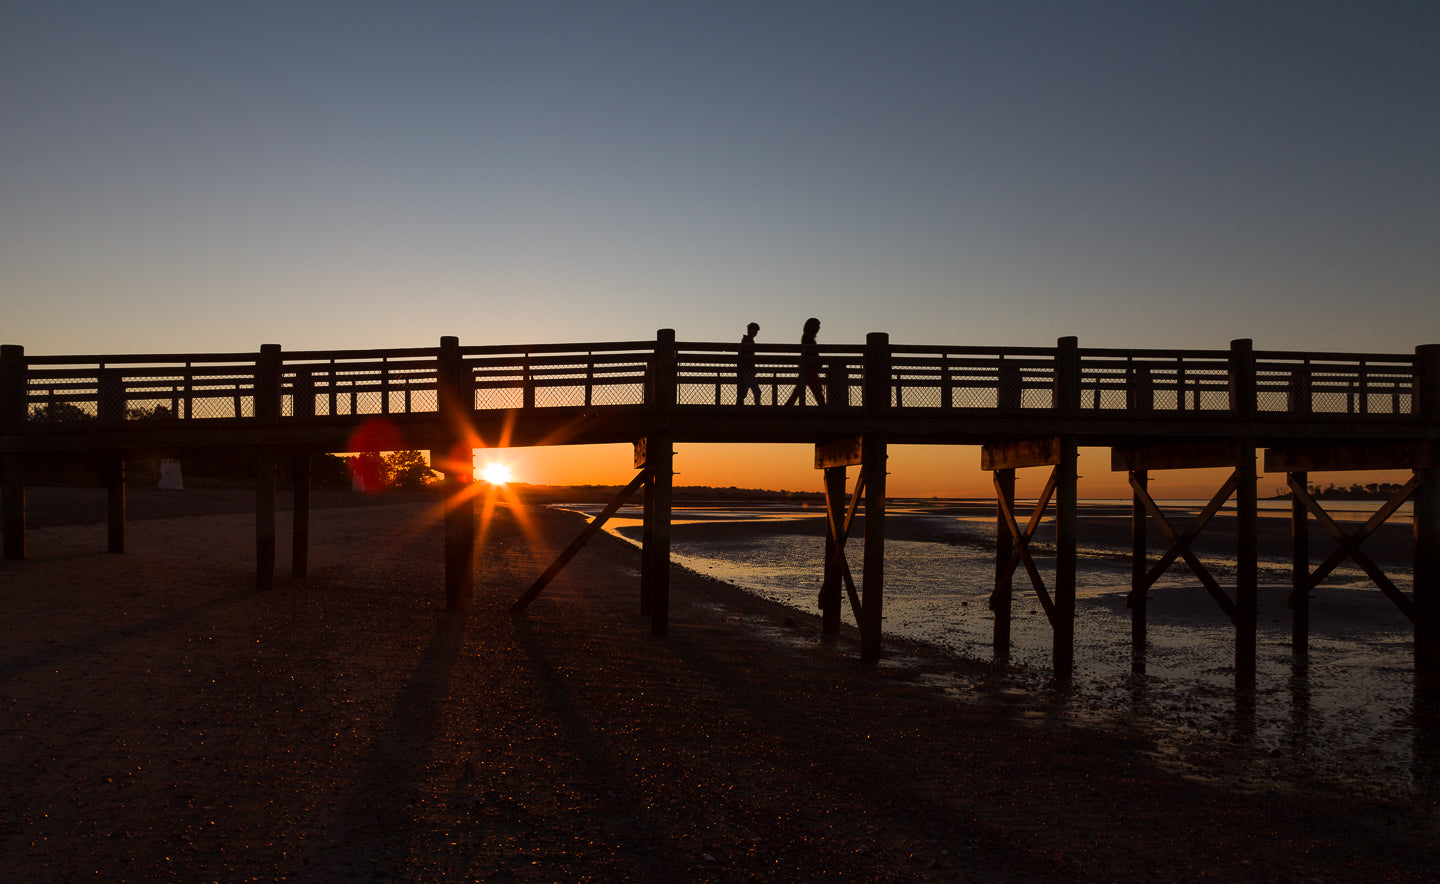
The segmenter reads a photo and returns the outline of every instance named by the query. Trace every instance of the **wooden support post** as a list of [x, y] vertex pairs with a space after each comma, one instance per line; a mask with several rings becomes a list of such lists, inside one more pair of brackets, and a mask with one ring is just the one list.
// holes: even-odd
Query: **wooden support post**
[[[647, 468], [653, 479], [651, 515], [651, 543], [644, 553], [649, 559], [650, 575], [651, 631], [654, 636], [665, 636], [668, 628], [668, 609], [670, 582], [670, 564], [671, 524], [673, 475], [673, 441], [668, 435], [653, 435], [647, 438]], [[672, 382], [670, 389], [673, 397], [674, 388]]]
[[[1291, 492], [1291, 529], [1292, 591], [1290, 595], [1292, 638], [1292, 653], [1297, 663], [1308, 657], [1310, 599], [1308, 588], [1309, 569], [1308, 512], [1300, 496]], [[1308, 471], [1293, 471], [1287, 474], [1287, 484], [1297, 484], [1304, 488], [1308, 482]]]
[[[3, 535], [3, 554], [6, 559], [23, 559], [25, 552], [25, 507], [23, 455], [14, 451], [0, 452], [0, 523], [0, 531]], [[19, 434], [23, 428], [27, 417], [27, 368], [23, 347], [18, 345], [0, 345], [0, 437], [10, 438]]]
[[842, 619], [841, 566], [837, 555], [839, 544], [835, 528], [844, 524], [846, 488], [846, 466], [826, 468], [824, 474], [826, 501], [828, 512], [825, 548], [825, 565], [824, 578], [820, 594], [820, 607], [822, 611], [822, 634], [832, 636], [839, 635]]
[[[256, 517], [257, 587], [263, 591], [273, 588], [276, 551], [276, 459], [273, 449], [261, 447], [256, 452]], [[262, 345], [257, 367], [254, 395], [254, 417], [262, 427], [278, 422], [280, 411], [280, 378], [281, 346], [274, 344]]]
[[1076, 608], [1078, 450], [1075, 437], [1062, 437], [1061, 463], [1057, 467], [1056, 512], [1056, 562], [1054, 594], [1053, 645], [1054, 670], [1057, 677], [1065, 679], [1074, 672], [1074, 625]]
[[108, 551], [117, 554], [125, 552], [125, 515], [126, 503], [125, 462], [123, 454], [118, 452], [110, 452], [102, 455], [107, 497]]
[[[1256, 452], [1253, 437], [1241, 440], [1240, 457], [1236, 473], [1237, 560], [1236, 565], [1236, 648], [1235, 665], [1237, 686], [1252, 687], [1256, 676], [1258, 589], [1258, 502]], [[1257, 375], [1253, 344], [1249, 338], [1232, 340], [1229, 363], [1231, 407], [1233, 416], [1244, 421], [1254, 421], [1257, 411]]]
[[[1140, 490], [1132, 490], [1132, 585], [1128, 600], [1131, 611], [1132, 657], [1132, 674], [1142, 674], [1146, 673], [1146, 661], [1148, 618], [1147, 568], [1148, 563], [1147, 512]], [[1130, 470], [1131, 489], [1144, 489], [1148, 492], [1148, 470]]]
[[[308, 577], [308, 555], [312, 468], [311, 453], [306, 451], [292, 453], [291, 468], [293, 492], [292, 555], [292, 575], [297, 578]], [[315, 391], [314, 378], [310, 369], [298, 369], [293, 383], [292, 396], [292, 415], [298, 419], [309, 419], [315, 416]]]
[[1237, 485], [1235, 494], [1237, 535], [1236, 586], [1236, 635], [1235, 666], [1237, 687], [1252, 687], [1255, 681], [1257, 666], [1258, 569], [1258, 482], [1255, 446], [1248, 439], [1241, 449], [1242, 453], [1236, 472]]
[[[1414, 472], [1420, 483], [1413, 497], [1413, 527], [1414, 549], [1413, 575], [1414, 639], [1414, 661], [1417, 683], [1427, 692], [1440, 690], [1440, 470], [1434, 467], [1437, 455], [1436, 444], [1432, 441], [1428, 461], [1431, 466]], [[1440, 345], [1431, 344], [1416, 348], [1415, 416], [1433, 429], [1440, 418]]]
[[[1074, 626], [1076, 601], [1078, 449], [1075, 437], [1067, 435], [1060, 438], [1060, 461], [1056, 467], [1056, 562], [1053, 612], [1051, 617], [1053, 634], [1052, 653], [1054, 673], [1059, 680], [1069, 679], [1074, 670]], [[1079, 417], [1081, 405], [1081, 365], [1077, 337], [1063, 337], [1057, 340], [1054, 388], [1054, 407], [1061, 419]]]
[[877, 661], [881, 655], [883, 618], [887, 444], [881, 436], [865, 435], [862, 441], [863, 468], [866, 477], [865, 496], [864, 555], [862, 586], [861, 658], [866, 661]]
[[[865, 478], [865, 518], [861, 613], [861, 658], [867, 661], [877, 661], [881, 653], [883, 621], [885, 501], [886, 495], [887, 443], [883, 436], [866, 433], [862, 438], [862, 468]], [[867, 416], [884, 417], [891, 409], [892, 363], [888, 333], [868, 333], [864, 357], [863, 406]]]
[[[647, 469], [644, 474], [643, 487], [643, 504], [640, 613], [646, 617], [650, 616], [652, 607], [654, 576], [651, 557], [654, 546], [654, 503], [655, 485], [653, 476]], [[644, 467], [644, 460], [637, 462], [637, 467]]]
[[[124, 454], [119, 451], [105, 451], [98, 454], [99, 464], [107, 498], [107, 550], [112, 553], [123, 553], [125, 545], [125, 523]], [[120, 371], [113, 369], [103, 369], [98, 377], [97, 418], [103, 424], [123, 424], [126, 418], [127, 401], [123, 376]]]
[[1011, 563], [1015, 549], [1015, 541], [1006, 518], [1006, 512], [1014, 513], [1016, 473], [1015, 468], [1005, 468], [994, 471], [994, 483], [997, 494], [996, 544], [995, 557], [995, 587], [990, 600], [990, 606], [993, 613], [993, 654], [998, 659], [1008, 659], [1010, 654], [1013, 587], [1013, 567]]
[[311, 495], [311, 458], [309, 452], [297, 452], [292, 455], [291, 467], [293, 491], [292, 542], [292, 575], [297, 578], [305, 578], [308, 574], [309, 519]]
[[444, 537], [445, 541], [446, 609], [449, 613], [463, 614], [468, 611], [474, 580], [474, 499], [469, 490], [473, 480], [473, 452], [463, 442], [458, 444], [443, 456], [445, 493]]
[[268, 590], [273, 588], [276, 551], [276, 465], [274, 452], [267, 448], [261, 448], [256, 453], [256, 551], [257, 589]]
[[25, 558], [25, 533], [26, 529], [23, 455], [17, 452], [5, 452], [0, 457], [0, 500], [0, 516], [3, 520], [3, 553], [5, 558], [18, 560]]
[[1413, 496], [1414, 580], [1413, 598], [1414, 618], [1414, 664], [1417, 682], [1428, 691], [1440, 691], [1440, 468], [1415, 471], [1421, 481]]
[[444, 335], [441, 339], [437, 366], [438, 418], [441, 424], [441, 437], [449, 443], [444, 449], [431, 451], [432, 465], [438, 458], [446, 487], [444, 537], [446, 611], [462, 615], [468, 611], [474, 580], [474, 499], [468, 489], [473, 480], [473, 450], [467, 436], [473, 402], [473, 395], [457, 337]]

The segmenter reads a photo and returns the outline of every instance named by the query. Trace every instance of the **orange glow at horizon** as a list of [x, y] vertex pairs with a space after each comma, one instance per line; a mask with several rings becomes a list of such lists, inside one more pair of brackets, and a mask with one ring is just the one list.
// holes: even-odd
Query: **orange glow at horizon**
[[[675, 486], [703, 486], [810, 492], [823, 491], [823, 473], [813, 468], [813, 446], [798, 444], [759, 444], [683, 443], [675, 446]], [[919, 498], [940, 497], [994, 499], [993, 476], [980, 469], [980, 452], [977, 446], [893, 445], [889, 449], [887, 496]], [[512, 472], [510, 481], [542, 485], [625, 485], [634, 475], [632, 446], [626, 444], [562, 445], [504, 449], [504, 463]], [[1209, 499], [1230, 474], [1229, 469], [1154, 470], [1149, 475], [1153, 495], [1172, 499]], [[1079, 494], [1082, 499], [1130, 499], [1127, 473], [1111, 471], [1108, 450], [1081, 448]], [[1035, 497], [1044, 485], [1049, 469], [1036, 468], [1017, 471], [1017, 493], [1022, 499]], [[1362, 478], [1358, 473], [1311, 473], [1310, 483], [1347, 485]], [[1285, 476], [1261, 473], [1257, 489], [1261, 497], [1269, 497], [1284, 488]], [[1408, 470], [1363, 475], [1364, 481], [1406, 481]], [[857, 467], [849, 470], [852, 483]]]

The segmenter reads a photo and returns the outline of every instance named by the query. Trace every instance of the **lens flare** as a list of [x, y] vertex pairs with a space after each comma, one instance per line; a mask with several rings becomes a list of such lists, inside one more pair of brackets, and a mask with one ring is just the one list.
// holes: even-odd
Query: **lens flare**
[[492, 485], [505, 485], [514, 479], [509, 467], [502, 463], [492, 462], [486, 465], [481, 472], [481, 478]]

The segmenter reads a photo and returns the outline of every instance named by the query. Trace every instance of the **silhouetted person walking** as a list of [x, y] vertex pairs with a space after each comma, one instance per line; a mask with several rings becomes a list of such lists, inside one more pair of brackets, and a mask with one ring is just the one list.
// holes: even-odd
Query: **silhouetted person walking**
[[800, 374], [795, 388], [784, 405], [804, 404], [804, 392], [807, 387], [814, 396], [818, 405], [824, 406], [825, 402], [820, 379], [820, 361], [816, 339], [821, 324], [818, 319], [812, 317], [804, 323], [801, 342]]
[[756, 378], [756, 360], [755, 337], [761, 327], [753, 322], [748, 324], [745, 335], [741, 339], [737, 364], [737, 405], [744, 405], [747, 390], [753, 394], [755, 404], [761, 404], [761, 393]]

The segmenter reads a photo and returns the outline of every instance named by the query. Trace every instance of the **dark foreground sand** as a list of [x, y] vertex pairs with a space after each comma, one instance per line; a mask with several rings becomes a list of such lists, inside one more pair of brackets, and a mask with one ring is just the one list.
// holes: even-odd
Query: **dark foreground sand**
[[936, 687], [936, 676], [969, 666], [983, 684], [985, 667], [896, 642], [880, 667], [859, 665], [853, 636], [822, 643], [813, 620], [684, 571], [674, 574], [670, 635], [657, 640], [637, 612], [637, 551], [612, 537], [598, 537], [521, 617], [506, 609], [580, 527], [576, 515], [499, 507], [485, 530], [472, 613], [462, 620], [443, 613], [441, 531], [429, 502], [316, 509], [309, 579], [286, 577], [288, 516], [281, 515], [281, 575], [270, 593], [253, 589], [253, 516], [215, 504], [192, 516], [131, 521], [126, 555], [106, 555], [104, 525], [38, 527], [28, 533], [29, 559], [0, 564], [6, 614], [0, 636], [0, 869], [6, 880], [387, 880], [1346, 881], [1433, 880], [1440, 863], [1440, 830], [1433, 793], [1378, 799], [1327, 783], [1252, 776], [1259, 760], [1222, 744], [1190, 762], [1209, 775], [1186, 778], [1161, 765], [1148, 739], [1132, 731], [1083, 728], [1056, 714], [1047, 698], [998, 690], [958, 700]]

